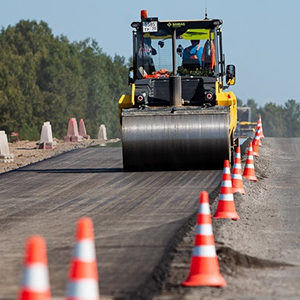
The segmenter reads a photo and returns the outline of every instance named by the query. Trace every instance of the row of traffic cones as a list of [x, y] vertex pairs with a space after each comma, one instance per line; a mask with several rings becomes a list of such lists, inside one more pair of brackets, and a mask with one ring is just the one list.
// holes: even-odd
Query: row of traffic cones
[[257, 178], [255, 174], [254, 165], [254, 156], [259, 157], [259, 146], [262, 146], [261, 140], [264, 136], [262, 126], [261, 116], [260, 115], [258, 120], [253, 141], [249, 143], [248, 147], [247, 156], [245, 167], [243, 174], [241, 168], [241, 157], [240, 146], [236, 147], [236, 151], [233, 169], [232, 172], [232, 183], [233, 193], [238, 192], [244, 195], [246, 193], [243, 187], [242, 177], [246, 178], [251, 181], [257, 181]]
[[252, 144], [250, 141], [249, 146], [247, 153], [247, 157], [243, 174], [242, 175], [241, 162], [241, 157], [240, 146], [236, 147], [236, 151], [235, 158], [232, 175], [230, 171], [230, 165], [229, 160], [224, 160], [224, 166], [222, 180], [221, 189], [219, 195], [217, 210], [213, 218], [229, 218], [233, 220], [238, 220], [239, 218], [238, 214], [236, 213], [233, 194], [238, 192], [242, 194], [246, 194], [245, 190], [244, 190], [242, 177], [246, 178], [251, 181], [258, 181], [255, 175], [253, 153], [252, 148]]
[[[220, 272], [215, 247], [209, 203], [208, 193], [204, 190], [200, 195], [197, 220], [196, 234], [189, 275], [182, 285], [187, 286], [214, 286], [221, 287], [226, 286], [226, 282]], [[241, 153], [239, 145], [236, 150], [232, 176], [230, 172], [230, 165], [229, 160], [224, 160], [224, 166], [222, 180], [217, 209], [213, 217], [214, 219], [227, 218], [234, 220], [240, 219], [236, 211], [235, 207], [233, 194], [237, 192], [242, 194], [246, 194], [243, 185], [242, 176], [252, 181], [257, 181], [254, 169], [254, 165], [252, 143], [249, 143], [249, 147], [247, 153], [247, 158], [243, 175], [241, 165]], [[253, 144], [258, 147], [261, 144], [260, 139], [263, 135], [261, 121], [260, 117], [258, 123]]]
[[[66, 299], [69, 300], [73, 299], [82, 300], [100, 300], [96, 257], [93, 224], [91, 218], [82, 218], [78, 220], [75, 240], [75, 244], [70, 265], [67, 288]], [[51, 297], [45, 239], [41, 236], [33, 236], [27, 239], [24, 260], [24, 264], [21, 285], [18, 296], [18, 300], [50, 300]]]

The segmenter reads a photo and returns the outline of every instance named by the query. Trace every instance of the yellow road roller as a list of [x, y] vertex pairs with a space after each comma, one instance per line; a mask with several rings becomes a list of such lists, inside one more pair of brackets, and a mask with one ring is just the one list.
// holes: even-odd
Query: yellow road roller
[[161, 21], [156, 17], [148, 17], [147, 11], [142, 10], [140, 21], [132, 22], [133, 34], [133, 65], [129, 71], [129, 83], [131, 87], [131, 95], [122, 95], [119, 101], [119, 112], [122, 135], [122, 150], [124, 171], [194, 170], [205, 169], [222, 169], [225, 158], [231, 160], [234, 149], [234, 134], [237, 123], [237, 103], [236, 98], [232, 91], [226, 91], [230, 85], [235, 84], [235, 65], [225, 65], [225, 58], [222, 47], [222, 20], [205, 18], [200, 20]]

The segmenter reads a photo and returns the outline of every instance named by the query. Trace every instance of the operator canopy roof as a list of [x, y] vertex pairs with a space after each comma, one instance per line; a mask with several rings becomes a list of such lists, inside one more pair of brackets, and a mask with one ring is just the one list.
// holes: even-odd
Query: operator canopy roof
[[144, 34], [145, 37], [151, 37], [151, 39], [167, 39], [172, 37], [172, 34], [175, 28], [176, 32], [177, 39], [194, 40], [205, 40], [214, 38], [214, 29], [219, 28], [223, 21], [218, 19], [212, 20], [186, 21], [158, 21], [157, 18], [148, 18], [138, 22], [134, 22], [130, 25], [138, 31]]

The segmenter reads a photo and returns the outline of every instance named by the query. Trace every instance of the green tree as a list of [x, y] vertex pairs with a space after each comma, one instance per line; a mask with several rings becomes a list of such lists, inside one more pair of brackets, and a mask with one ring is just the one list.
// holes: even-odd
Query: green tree
[[88, 121], [87, 128], [92, 134], [96, 135], [101, 124], [105, 124], [107, 128], [108, 137], [115, 137], [120, 136], [118, 114], [118, 100], [122, 94], [128, 92], [128, 70], [124, 58], [116, 55], [114, 60], [102, 52], [95, 40], [86, 40], [83, 42], [78, 44], [80, 51], [81, 62], [84, 70], [83, 76], [86, 80], [88, 93], [88, 98], [86, 110], [86, 117]]
[[288, 100], [284, 105], [284, 116], [283, 114], [285, 129], [285, 136], [288, 137], [299, 137], [300, 135], [300, 105], [298, 102], [297, 104], [295, 100]]
[[276, 104], [272, 103], [267, 103], [261, 110], [262, 114], [263, 126], [264, 133], [266, 136], [281, 137], [285, 135], [284, 118], [284, 111], [282, 107], [283, 106], [277, 106]]
[[104, 53], [95, 40], [86, 39], [85, 41], [70, 43], [65, 36], [54, 37], [47, 23], [25, 20], [21, 20], [18, 24], [2, 29], [0, 35], [0, 128], [9, 133], [13, 131], [20, 131], [22, 139], [38, 139], [43, 122], [47, 121], [51, 122], [54, 136], [61, 138], [66, 135], [68, 122], [71, 117], [78, 119], [84, 119], [88, 133], [95, 137], [101, 124], [105, 124], [108, 131], [108, 136], [112, 138], [120, 135], [118, 115], [118, 99], [124, 93], [128, 93], [128, 86], [127, 82], [128, 70], [124, 57], [116, 56], [112, 58]]
[[244, 106], [251, 107], [251, 116], [253, 121], [254, 121], [258, 120], [260, 113], [260, 109], [259, 109], [257, 104], [254, 99], [248, 99], [246, 105]]
[[237, 98], [237, 105], [238, 107], [242, 107], [243, 105], [243, 101], [241, 99]]

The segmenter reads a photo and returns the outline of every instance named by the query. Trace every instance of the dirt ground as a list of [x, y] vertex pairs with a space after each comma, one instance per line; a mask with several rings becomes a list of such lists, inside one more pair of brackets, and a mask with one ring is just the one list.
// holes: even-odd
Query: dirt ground
[[[281, 163], [281, 159], [288, 155], [274, 148], [277, 139], [264, 139], [263, 146], [260, 150], [260, 157], [254, 157], [255, 171], [258, 182], [243, 180], [246, 195], [234, 194], [236, 209], [241, 219], [237, 221], [226, 219], [212, 219], [216, 249], [219, 261], [220, 271], [227, 283], [227, 287], [221, 288], [201, 287], [185, 288], [180, 284], [186, 279], [189, 273], [192, 250], [194, 245], [196, 228], [194, 224], [188, 233], [172, 254], [172, 262], [170, 266], [168, 278], [164, 281], [162, 294], [153, 299], [158, 300], [206, 300], [210, 299], [251, 300], [300, 299], [300, 274], [299, 235], [296, 228], [300, 219], [297, 211], [298, 201], [296, 196], [298, 182], [292, 189], [289, 181], [289, 170], [286, 175], [286, 165], [281, 169], [276, 164], [276, 160]], [[214, 195], [210, 198], [211, 206], [211, 214], [213, 215], [217, 207], [218, 195]], [[284, 160], [290, 161], [294, 159], [292, 155]], [[297, 175], [290, 175], [296, 181]], [[282, 177], [286, 183], [282, 184]], [[245, 156], [243, 160], [243, 168], [245, 161]], [[289, 140], [283, 143], [289, 144]]]
[[65, 142], [62, 140], [54, 139], [55, 145], [52, 149], [37, 149], [37, 141], [30, 141], [26, 140], [9, 143], [9, 148], [10, 154], [14, 154], [14, 161], [9, 163], [0, 163], [0, 173], [2, 173], [40, 161], [50, 157], [55, 156], [60, 154], [74, 149], [83, 148], [91, 146], [104, 146], [110, 143], [115, 143], [119, 141], [119, 139], [114, 139], [105, 141], [101, 141], [96, 139], [86, 139], [80, 142]]
[[[293, 165], [294, 156], [286, 157], [284, 153], [275, 149], [276, 139], [264, 139], [259, 158], [255, 158], [255, 173], [259, 181], [255, 182], [243, 180], [247, 195], [236, 193], [234, 197], [237, 211], [241, 219], [237, 221], [225, 220], [213, 220], [214, 237], [218, 256], [221, 273], [227, 282], [227, 286], [223, 288], [200, 287], [194, 288], [184, 288], [181, 284], [188, 276], [192, 251], [195, 237], [195, 221], [190, 225], [190, 229], [173, 252], [169, 253], [171, 262], [168, 267], [168, 278], [157, 278], [158, 281], [162, 281], [163, 289], [161, 294], [156, 296], [154, 300], [201, 300], [216, 299], [247, 300], [300, 299], [300, 249], [300, 236], [298, 231], [300, 220], [296, 205], [298, 200], [290, 192], [300, 188], [297, 182], [293, 187], [290, 182], [288, 188], [278, 193], [279, 183], [275, 180], [285, 175], [283, 171], [274, 162], [275, 157], [280, 161], [291, 161]], [[52, 150], [35, 149], [36, 142], [23, 141], [9, 144], [10, 152], [14, 154], [14, 163], [0, 163], [0, 173], [8, 171], [74, 149], [103, 144], [97, 140], [86, 140], [78, 143], [66, 143], [62, 141], [57, 141], [57, 146]], [[212, 215], [216, 209], [218, 198], [218, 191], [210, 195]], [[291, 178], [296, 181], [299, 177], [296, 172]], [[291, 204], [282, 210], [283, 203], [281, 201]], [[293, 147], [300, 150], [300, 142]], [[294, 219], [288, 217], [295, 213]], [[243, 166], [246, 161], [243, 157]], [[289, 144], [288, 141], [281, 144]], [[294, 162], [299, 164], [300, 160]]]

